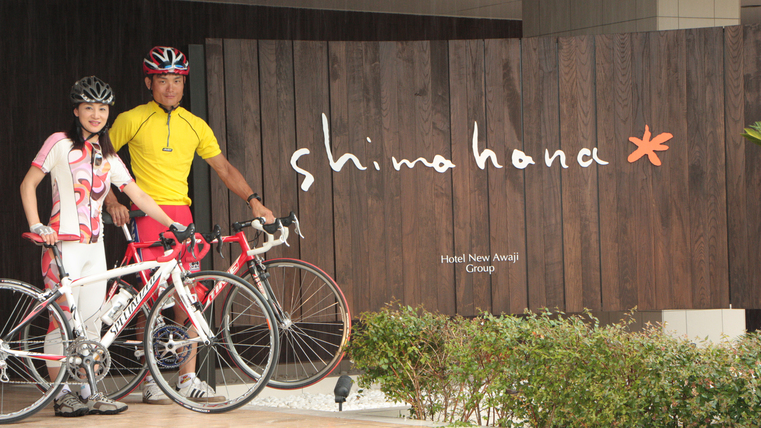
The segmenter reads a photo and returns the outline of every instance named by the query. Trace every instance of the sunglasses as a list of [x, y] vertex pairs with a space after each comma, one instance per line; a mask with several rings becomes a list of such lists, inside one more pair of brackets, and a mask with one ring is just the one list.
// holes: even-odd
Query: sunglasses
[[100, 167], [102, 163], [103, 159], [103, 158], [102, 154], [100, 150], [95, 149], [93, 155], [93, 165], [96, 167]]

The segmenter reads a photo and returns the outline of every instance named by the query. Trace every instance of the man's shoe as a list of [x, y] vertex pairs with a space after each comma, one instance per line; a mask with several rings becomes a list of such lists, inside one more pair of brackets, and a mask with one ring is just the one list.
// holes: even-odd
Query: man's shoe
[[217, 403], [226, 401], [225, 396], [217, 396], [215, 391], [204, 381], [202, 381], [196, 377], [185, 386], [183, 387], [177, 387], [177, 391], [183, 396], [195, 402], [210, 402]]
[[163, 392], [158, 386], [155, 382], [145, 382], [142, 386], [143, 403], [152, 404], [158, 404], [162, 405], [171, 404], [172, 402]]
[[89, 413], [89, 408], [80, 401], [79, 398], [69, 391], [59, 398], [54, 400], [54, 410], [56, 416], [69, 417], [74, 417], [86, 415]]
[[123, 403], [117, 402], [108, 398], [102, 393], [100, 392], [89, 397], [85, 402], [86, 406], [89, 410], [89, 414], [99, 414], [112, 415], [120, 413], [127, 410], [128, 406]]

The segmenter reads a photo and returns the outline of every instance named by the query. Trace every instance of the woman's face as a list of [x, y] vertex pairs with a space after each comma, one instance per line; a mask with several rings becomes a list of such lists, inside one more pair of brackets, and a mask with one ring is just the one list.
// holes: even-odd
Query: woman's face
[[83, 137], [87, 138], [90, 135], [101, 131], [106, 124], [109, 114], [109, 105], [100, 103], [80, 103], [74, 110], [75, 117], [78, 117], [83, 129], [88, 133], [83, 133]]

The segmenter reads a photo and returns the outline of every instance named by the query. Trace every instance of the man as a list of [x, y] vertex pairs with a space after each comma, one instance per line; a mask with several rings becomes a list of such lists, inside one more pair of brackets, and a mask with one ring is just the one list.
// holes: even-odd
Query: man
[[[176, 48], [158, 46], [151, 49], [143, 62], [146, 86], [152, 92], [153, 100], [121, 114], [116, 119], [109, 134], [115, 149], [128, 145], [133, 173], [138, 185], [159, 204], [170, 217], [184, 225], [192, 222], [187, 180], [195, 152], [205, 160], [216, 172], [228, 188], [248, 204], [254, 217], [263, 217], [267, 223], [275, 222], [272, 212], [261, 204], [238, 169], [232, 166], [222, 154], [215, 136], [207, 123], [180, 106], [188, 69], [188, 62], [184, 54]], [[178, 389], [183, 395], [203, 399], [214, 398], [215, 390], [195, 377], [195, 360], [191, 358], [180, 370]], [[155, 241], [166, 228], [148, 217], [135, 218], [135, 239], [144, 242]], [[129, 220], [127, 207], [119, 203], [111, 191], [104, 205], [118, 227]], [[162, 404], [170, 403], [149, 375], [143, 388], [143, 402]], [[144, 260], [152, 260], [164, 253], [161, 248], [149, 248], [140, 253]], [[186, 314], [176, 313], [176, 318]]]

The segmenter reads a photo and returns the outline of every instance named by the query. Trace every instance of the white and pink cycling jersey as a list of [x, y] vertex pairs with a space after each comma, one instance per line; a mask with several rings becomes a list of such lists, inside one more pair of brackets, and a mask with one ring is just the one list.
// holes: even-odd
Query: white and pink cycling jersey
[[53, 205], [49, 224], [63, 238], [78, 238], [80, 243], [92, 243], [97, 242], [102, 233], [102, 226], [100, 217], [101, 207], [112, 183], [121, 189], [133, 180], [126, 167], [118, 156], [112, 156], [105, 158], [101, 155], [99, 145], [86, 141], [82, 150], [72, 149], [72, 142], [62, 131], [49, 136], [31, 164], [51, 175]]

